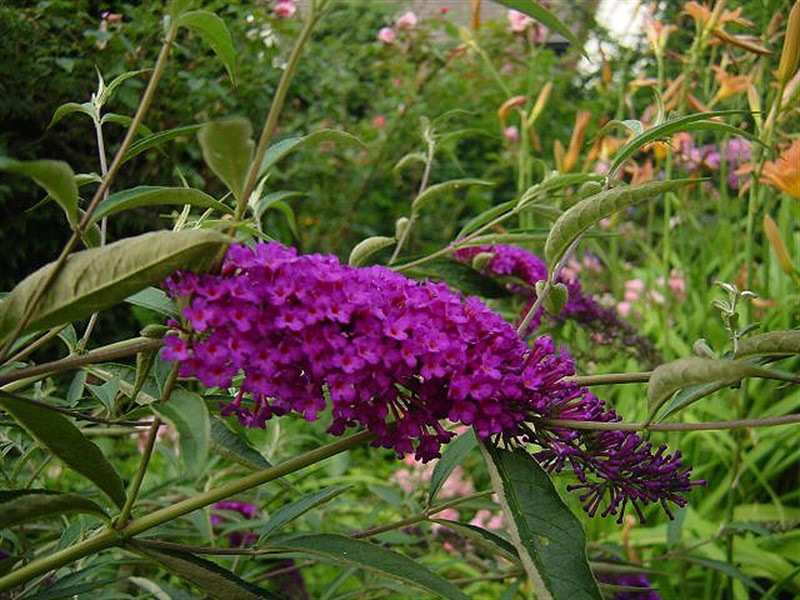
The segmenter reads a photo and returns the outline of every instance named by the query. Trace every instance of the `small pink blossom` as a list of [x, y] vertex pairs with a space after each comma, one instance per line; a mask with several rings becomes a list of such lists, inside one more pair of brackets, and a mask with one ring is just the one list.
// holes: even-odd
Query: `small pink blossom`
[[418, 18], [416, 14], [412, 11], [408, 11], [397, 19], [396, 23], [396, 27], [401, 30], [411, 30], [415, 28], [418, 22]]
[[517, 33], [524, 32], [528, 27], [532, 25], [534, 21], [529, 17], [523, 13], [512, 9], [508, 11], [508, 18], [510, 25], [510, 31]]
[[297, 8], [293, 1], [294, 0], [279, 0], [278, 4], [274, 7], [274, 16], [279, 19], [287, 19], [292, 17], [296, 12]]
[[379, 41], [385, 44], [391, 44], [395, 42], [397, 37], [396, 32], [393, 28], [389, 27], [384, 27], [379, 30], [377, 38]]
[[626, 282], [625, 285], [624, 299], [630, 302], [638, 300], [645, 288], [645, 285], [643, 281], [639, 279], [634, 279]]
[[518, 127], [511, 125], [513, 126], [506, 127], [503, 132], [505, 137], [509, 142], [514, 143], [518, 142], [520, 139], [520, 133]]
[[632, 308], [631, 302], [624, 301], [617, 304], [617, 310], [622, 317], [627, 317], [631, 314]]
[[387, 120], [385, 115], [381, 114], [376, 116], [372, 119], [372, 125], [377, 129], [382, 129], [386, 126]]
[[447, 14], [450, 10], [450, 8], [445, 6], [441, 6], [439, 10], [440, 14], [445, 15], [443, 14]]
[[590, 254], [585, 254], [583, 258], [583, 268], [591, 272], [600, 273], [604, 270], [603, 269], [600, 259], [596, 255]]
[[508, 61], [504, 61], [503, 65], [501, 66], [500, 73], [503, 75], [509, 75], [513, 73], [514, 69], [512, 64]]

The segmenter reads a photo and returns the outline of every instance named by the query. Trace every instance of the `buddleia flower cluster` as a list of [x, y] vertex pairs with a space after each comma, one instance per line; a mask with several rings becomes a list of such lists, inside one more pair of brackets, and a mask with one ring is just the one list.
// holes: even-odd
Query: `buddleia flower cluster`
[[681, 465], [679, 453], [668, 455], [629, 432], [588, 432], [548, 427], [545, 419], [618, 420], [617, 416], [585, 389], [563, 379], [575, 372], [567, 352], [557, 350], [548, 338], [539, 338], [530, 348], [505, 321], [475, 297], [463, 297], [440, 283], [414, 281], [384, 267], [356, 268], [340, 264], [334, 256], [300, 254], [277, 243], [231, 246], [218, 274], [178, 273], [165, 282], [169, 294], [183, 303], [184, 323], [165, 339], [164, 359], [180, 361], [180, 377], [197, 377], [206, 387], [228, 388], [242, 380], [233, 399], [221, 407], [224, 415], [236, 415], [243, 425], [261, 428], [271, 417], [294, 412], [314, 421], [329, 401], [332, 421], [328, 432], [340, 436], [348, 427], [363, 426], [375, 435], [373, 443], [426, 462], [440, 455], [440, 447], [455, 435], [445, 427], [447, 421], [472, 427], [480, 438], [507, 444], [533, 443], [543, 448], [537, 457], [550, 471], [559, 471], [568, 463], [577, 474], [588, 511], [593, 514], [605, 499], [605, 514], [621, 514], [627, 503], [686, 503], [682, 494], [690, 489], [689, 469]]
[[[653, 362], [656, 352], [651, 342], [637, 333], [634, 327], [619, 317], [615, 311], [603, 306], [589, 294], [585, 293], [577, 276], [570, 277], [559, 274], [557, 281], [566, 287], [568, 294], [567, 301], [558, 314], [547, 314], [544, 307], [540, 308], [530, 324], [529, 331], [536, 331], [545, 315], [556, 322], [573, 321], [592, 332], [593, 341], [606, 345], [618, 342], [627, 349], [636, 349], [645, 362]], [[453, 255], [456, 260], [469, 264], [480, 255], [486, 256], [487, 260], [481, 262], [479, 268], [485, 275], [507, 278], [507, 287], [512, 293], [524, 296], [527, 300], [526, 306], [521, 312], [521, 317], [525, 316], [536, 301], [537, 295], [535, 289], [536, 282], [548, 279], [548, 271], [546, 263], [534, 253], [522, 248], [506, 245], [481, 245], [456, 250]]]

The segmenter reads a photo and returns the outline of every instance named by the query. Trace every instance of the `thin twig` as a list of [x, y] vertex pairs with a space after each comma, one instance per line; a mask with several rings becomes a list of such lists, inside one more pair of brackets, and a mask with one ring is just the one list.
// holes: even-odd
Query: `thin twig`
[[701, 431], [724, 430], [783, 425], [800, 423], [800, 414], [792, 414], [775, 417], [770, 417], [758, 419], [747, 419], [723, 421], [710, 421], [694, 423], [656, 423], [652, 424], [592, 421], [584, 421], [557, 419], [543, 419], [538, 422], [543, 426], [587, 430], [653, 431]]

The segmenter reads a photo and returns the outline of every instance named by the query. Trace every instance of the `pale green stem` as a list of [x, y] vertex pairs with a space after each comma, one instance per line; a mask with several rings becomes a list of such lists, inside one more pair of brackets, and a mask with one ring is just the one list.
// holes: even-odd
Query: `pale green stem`
[[755, 427], [775, 426], [800, 423], [800, 413], [758, 419], [742, 419], [726, 421], [712, 421], [693, 423], [631, 423], [592, 421], [583, 421], [556, 419], [546, 419], [536, 420], [542, 425], [548, 427], [557, 427], [581, 430], [658, 431], [704, 431], [741, 429]]
[[[427, 189], [435, 153], [435, 141], [432, 135], [426, 131], [427, 143], [427, 151], [424, 171], [416, 197], [417, 198]], [[410, 236], [411, 230], [416, 220], [418, 215], [417, 211], [412, 209], [409, 220], [396, 245], [388, 264], [391, 265], [396, 261], [400, 252]]]
[[33, 377], [45, 376], [90, 364], [98, 363], [160, 348], [163, 344], [162, 340], [140, 337], [99, 348], [84, 354], [74, 354], [58, 360], [17, 370], [0, 375], [0, 385]]
[[239, 200], [235, 217], [237, 221], [243, 219], [249, 198], [256, 186], [263, 159], [269, 146], [274, 132], [301, 54], [304, 46], [319, 16], [315, 5], [312, 1], [310, 13], [295, 43], [280, 80], [272, 102], [251, 164], [244, 184], [242, 196]]
[[[148, 467], [161, 423], [160, 417], [156, 415], [148, 431], [142, 456], [137, 472], [131, 484], [124, 504], [113, 524], [114, 529], [122, 529], [128, 522], [135, 502], [138, 495]], [[167, 402], [173, 391], [177, 382], [179, 369], [179, 363], [175, 362], [165, 383], [161, 399], [162, 403]]]
[[648, 383], [653, 371], [646, 372], [616, 373], [583, 376], [564, 377], [564, 381], [573, 382], [580, 386], [593, 386], [617, 384], [632, 383]]
[[266, 468], [193, 497], [155, 511], [131, 522], [125, 527], [119, 530], [109, 529], [79, 543], [29, 563], [0, 578], [0, 592], [14, 588], [33, 578], [95, 553], [111, 547], [121, 545], [136, 535], [214, 503], [247, 491], [253, 488], [311, 465], [368, 442], [374, 438], [374, 434], [366, 430], [345, 438], [341, 439], [286, 461], [280, 464]]
[[133, 141], [146, 113], [150, 106], [155, 95], [155, 91], [167, 61], [171, 46], [177, 34], [177, 27], [173, 22], [168, 31], [149, 81], [136, 112], [106, 176], [101, 182], [78, 225], [59, 256], [27, 302], [27, 307], [8, 339], [0, 351], [0, 360], [4, 360], [10, 349], [29, 321], [39, 301], [63, 268], [69, 256], [90, 225], [92, 214], [109, 189], [124, 161], [125, 155]]
[[51, 340], [58, 336], [59, 333], [65, 329], [68, 325], [62, 325], [54, 327], [48, 331], [38, 339], [26, 347], [21, 350], [16, 354], [8, 359], [9, 363], [17, 362], [22, 360]]

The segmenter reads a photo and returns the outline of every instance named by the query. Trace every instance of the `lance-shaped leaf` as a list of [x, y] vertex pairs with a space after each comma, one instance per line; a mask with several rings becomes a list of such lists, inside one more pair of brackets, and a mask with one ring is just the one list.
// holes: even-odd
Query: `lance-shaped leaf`
[[406, 583], [434, 594], [442, 598], [457, 600], [469, 600], [468, 596], [451, 583], [421, 564], [399, 553], [365, 541], [332, 534], [317, 534], [301, 536], [280, 541], [277, 548], [298, 552], [336, 563], [354, 567], [360, 567], [386, 577]]
[[653, 127], [634, 137], [618, 150], [613, 159], [607, 175], [609, 182], [613, 179], [622, 164], [643, 146], [652, 142], [667, 139], [673, 134], [683, 131], [710, 130], [722, 132], [746, 138], [757, 143], [761, 143], [757, 137], [750, 133], [722, 122], [708, 120], [712, 118], [726, 116], [748, 114], [746, 111], [730, 110], [697, 113], [669, 120]]
[[126, 298], [125, 302], [133, 305], [142, 307], [156, 312], [168, 317], [177, 317], [179, 314], [176, 304], [162, 290], [152, 287], [148, 287]]
[[279, 530], [288, 523], [296, 519], [311, 510], [330, 501], [351, 487], [347, 485], [339, 485], [330, 487], [319, 491], [307, 494], [275, 511], [271, 516], [266, 525], [257, 531], [264, 537], [267, 537], [274, 532]]
[[441, 458], [437, 461], [430, 479], [427, 503], [430, 506], [441, 488], [452, 472], [477, 445], [477, 440], [475, 436], [474, 431], [470, 429], [446, 446]]
[[740, 359], [758, 356], [771, 356], [794, 355], [800, 354], [800, 330], [786, 330], [754, 335], [745, 338], [740, 341], [739, 348], [735, 358]]
[[233, 210], [209, 195], [197, 189], [179, 187], [139, 186], [134, 188], [114, 193], [100, 203], [92, 216], [91, 222], [97, 222], [104, 218], [120, 212], [140, 207], [170, 205], [190, 205], [205, 208], [213, 208], [222, 213], [233, 214]]
[[[120, 302], [136, 292], [161, 281], [179, 268], [197, 270], [206, 267], [230, 240], [227, 236], [211, 230], [186, 230], [182, 231], [159, 231], [121, 240], [100, 248], [93, 248], [71, 254], [61, 271], [36, 304], [24, 332], [46, 328], [80, 319]], [[0, 305], [0, 341], [4, 341], [14, 329], [24, 313], [30, 298], [46, 278], [53, 267], [52, 262], [32, 274], [15, 287]]]
[[286, 139], [278, 142], [269, 147], [260, 166], [259, 174], [259, 178], [265, 175], [267, 170], [288, 154], [304, 146], [325, 141], [335, 141], [359, 145], [366, 148], [366, 145], [357, 137], [342, 131], [330, 129], [322, 129], [312, 132], [305, 136], [299, 136]]
[[584, 55], [584, 52], [578, 39], [566, 25], [552, 12], [535, 0], [496, 0], [501, 4], [525, 14], [540, 22], [552, 31], [559, 34], [569, 41]]
[[102, 91], [96, 102], [98, 106], [104, 106], [110, 99], [116, 91], [119, 86], [126, 81], [141, 74], [149, 72], [149, 68], [140, 70], [124, 72], [116, 77], [106, 86], [104, 86]]
[[495, 185], [493, 182], [477, 179], [465, 178], [440, 183], [429, 187], [414, 199], [411, 207], [412, 213], [418, 213], [424, 205], [445, 194], [467, 187], [475, 186], [486, 187], [491, 187]]
[[154, 410], [172, 424], [179, 434], [179, 443], [181, 460], [186, 467], [188, 476], [196, 478], [206, 466], [210, 439], [210, 425], [208, 412], [205, 402], [199, 394], [185, 390], [181, 388], [176, 388], [165, 402], [153, 405]]
[[78, 112], [86, 115], [93, 119], [97, 119], [97, 109], [89, 102], [82, 103], [68, 102], [59, 106], [54, 113], [50, 123], [48, 125], [48, 129], [52, 127], [66, 116]]
[[232, 82], [236, 86], [236, 62], [237, 54], [229, 31], [223, 19], [208, 10], [196, 10], [181, 14], [176, 22], [179, 27], [186, 27], [201, 37], [222, 61]]
[[275, 208], [278, 203], [285, 204], [285, 201], [294, 197], [298, 197], [307, 195], [303, 192], [292, 190], [280, 190], [282, 191], [273, 192], [266, 195], [259, 199], [254, 208], [253, 212], [257, 220], [260, 222], [265, 212], [271, 208]]
[[360, 266], [372, 255], [381, 250], [397, 244], [397, 239], [383, 236], [374, 236], [365, 239], [358, 243], [352, 250], [349, 256], [348, 264], [352, 266]]
[[647, 200], [689, 184], [697, 183], [697, 180], [653, 181], [634, 186], [624, 186], [605, 191], [581, 200], [561, 215], [553, 225], [545, 245], [545, 258], [551, 269], [555, 267], [575, 241], [588, 229], [603, 219], [622, 209]]
[[430, 521], [449, 528], [458, 533], [478, 543], [493, 552], [501, 554], [505, 558], [514, 562], [519, 562], [519, 554], [514, 545], [492, 531], [467, 523], [443, 519], [431, 518]]
[[259, 470], [271, 466], [269, 462], [254, 448], [245, 440], [232, 430], [221, 420], [217, 418], [211, 418], [211, 431], [210, 448], [215, 452], [251, 470]]
[[[692, 358], [684, 358], [661, 365], [654, 370], [650, 378], [647, 391], [649, 410], [648, 422], [652, 419], [664, 403], [671, 398], [674, 393], [681, 389], [704, 384], [724, 384], [715, 389], [719, 389], [725, 385], [732, 385], [746, 378], [757, 377], [800, 383], [800, 376], [765, 368], [743, 360], [727, 360], [696, 357]], [[710, 392], [714, 386], [709, 386]]]
[[91, 481], [119, 506], [125, 502], [125, 492], [122, 480], [98, 447], [83, 435], [79, 429], [66, 417], [45, 407], [29, 402], [24, 399], [0, 391], [0, 406], [8, 412], [20, 426], [24, 428], [39, 445], [49, 451], [65, 464]]
[[18, 161], [0, 157], [0, 170], [11, 173], [27, 176], [46, 191], [48, 195], [54, 199], [64, 211], [71, 226], [76, 225], [79, 217], [78, 206], [78, 190], [74, 174], [67, 162], [52, 160]]
[[486, 224], [502, 216], [512, 213], [517, 204], [517, 200], [510, 200], [492, 207], [470, 219], [462, 228], [456, 236], [456, 242]]
[[408, 276], [415, 279], [424, 280], [443, 281], [451, 287], [458, 289], [469, 295], [476, 295], [488, 298], [497, 298], [510, 296], [508, 290], [491, 278], [483, 275], [468, 265], [451, 259], [436, 259], [404, 272]]
[[16, 526], [29, 521], [51, 516], [72, 513], [78, 513], [93, 514], [107, 520], [107, 516], [100, 506], [87, 498], [74, 494], [61, 493], [54, 491], [39, 489], [28, 489], [24, 490], [6, 490], [0, 491], [0, 529]]
[[201, 147], [204, 160], [211, 169], [226, 185], [237, 200], [241, 199], [246, 178], [254, 153], [254, 143], [252, 139], [252, 128], [250, 122], [244, 118], [237, 117], [208, 123], [198, 132], [198, 139]]
[[530, 454], [520, 448], [513, 451], [498, 449], [487, 443], [480, 443], [494, 488], [506, 515], [509, 532], [525, 569], [537, 592], [537, 598], [559, 600], [599, 600], [602, 598], [587, 560], [585, 536], [580, 522], [560, 498], [550, 478]]
[[269, 599], [278, 600], [279, 597], [262, 588], [249, 583], [232, 572], [221, 567], [217, 564], [189, 553], [157, 549], [143, 543], [129, 542], [125, 547], [156, 562], [177, 576], [195, 585], [211, 597], [221, 600], [250, 600]]
[[195, 125], [182, 126], [154, 134], [150, 134], [143, 138], [134, 142], [125, 154], [124, 161], [127, 161], [144, 152], [152, 148], [157, 147], [162, 143], [193, 134], [202, 129], [206, 125], [202, 124], [193, 124]]

